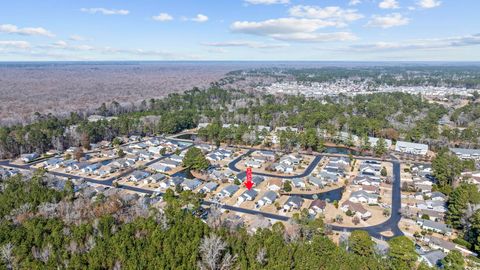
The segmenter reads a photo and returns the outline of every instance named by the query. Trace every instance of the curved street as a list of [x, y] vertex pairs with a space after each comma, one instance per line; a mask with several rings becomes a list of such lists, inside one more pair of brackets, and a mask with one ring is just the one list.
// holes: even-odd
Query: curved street
[[[402, 231], [399, 229], [398, 224], [401, 218], [400, 210], [401, 206], [400, 173], [400, 163], [396, 158], [392, 156], [393, 172], [391, 216], [388, 220], [380, 224], [364, 227], [349, 227], [331, 224], [331, 228], [336, 231], [342, 231], [365, 230], [373, 237], [380, 239], [389, 239], [393, 237], [403, 235]], [[273, 220], [282, 221], [288, 221], [292, 218], [286, 216], [255, 210], [243, 208], [225, 204], [221, 204], [222, 209], [253, 215], [259, 215]], [[83, 179], [89, 183], [105, 185], [113, 187], [113, 181], [126, 175], [132, 172], [130, 170], [123, 173], [120, 176], [102, 180], [56, 172], [48, 172], [54, 175], [61, 177], [73, 179]], [[323, 156], [330, 156], [328, 153], [321, 155], [317, 155], [308, 167], [302, 174], [290, 176], [280, 176], [264, 173], [252, 173], [263, 176], [290, 179], [308, 176], [318, 164]], [[149, 194], [157, 193], [162, 196], [164, 193], [126, 185], [118, 185], [115, 187], [140, 193]], [[244, 156], [250, 154], [257, 149], [250, 149], [249, 151], [230, 162], [228, 166], [233, 171], [240, 172], [236, 165]], [[33, 169], [30, 164], [21, 165], [13, 164], [8, 161], [0, 161], [0, 165], [27, 170]], [[172, 154], [167, 155], [151, 161], [147, 164], [151, 164], [168, 157]], [[205, 200], [202, 204], [206, 207], [217, 203]], [[391, 231], [392, 236], [383, 236], [381, 232]], [[372, 159], [363, 157], [354, 157], [358, 159]], [[193, 146], [191, 145], [182, 149], [186, 149]]]

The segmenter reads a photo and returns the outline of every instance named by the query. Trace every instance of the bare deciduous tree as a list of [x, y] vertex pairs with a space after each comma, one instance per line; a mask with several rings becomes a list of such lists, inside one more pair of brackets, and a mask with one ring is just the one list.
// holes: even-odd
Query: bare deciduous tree
[[236, 259], [236, 256], [232, 256], [227, 250], [227, 245], [218, 235], [212, 234], [203, 238], [199, 247], [200, 251], [201, 261], [198, 262], [198, 267], [203, 270], [227, 270], [232, 268], [234, 263]]
[[0, 248], [0, 254], [2, 258], [2, 259], [6, 265], [7, 269], [13, 269], [14, 258], [13, 251], [14, 246], [10, 243], [7, 243]]
[[267, 255], [266, 250], [265, 248], [261, 248], [258, 252], [256, 257], [256, 261], [261, 265], [264, 266], [267, 260], [266, 255]]

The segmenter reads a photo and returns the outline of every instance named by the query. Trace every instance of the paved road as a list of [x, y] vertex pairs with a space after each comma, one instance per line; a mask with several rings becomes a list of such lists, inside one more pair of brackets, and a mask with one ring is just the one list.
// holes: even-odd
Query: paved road
[[[273, 177], [285, 179], [301, 178], [310, 175], [311, 173], [322, 159], [322, 156], [318, 155], [319, 156], [315, 156], [315, 157], [307, 168], [303, 173], [295, 175], [281, 176], [280, 176], [273, 174], [256, 172], [252, 172], [252, 174], [257, 175], [268, 177]], [[235, 172], [240, 172], [243, 171], [239, 169], [235, 166], [242, 160], [242, 158], [249, 155], [253, 152], [257, 150], [258, 149], [250, 149], [250, 150], [245, 153], [246, 154], [241, 155], [232, 161], [228, 164], [229, 169]]]
[[[401, 216], [399, 211], [401, 206], [400, 177], [400, 162], [393, 157], [392, 156], [393, 171], [394, 177], [392, 187], [392, 200], [391, 217], [386, 221], [380, 224], [366, 227], [355, 227], [355, 228], [338, 225], [332, 225], [332, 229], [338, 231], [342, 231], [365, 230], [373, 237], [381, 239], [382, 238], [387, 240], [393, 237], [403, 235], [398, 226]], [[241, 213], [256, 215], [260, 215], [273, 220], [282, 221], [290, 221], [289, 217], [277, 214], [269, 213], [256, 210], [242, 208], [229, 205], [223, 204], [220, 206], [224, 209]], [[100, 184], [113, 187], [113, 181], [117, 178], [113, 177], [108, 179], [102, 180], [56, 172], [48, 172], [54, 175], [74, 179], [83, 179], [88, 182], [96, 184]], [[306, 176], [311, 173], [321, 159], [321, 156], [317, 156], [314, 160], [303, 174], [295, 176], [283, 177], [281, 178], [293, 178]], [[123, 189], [146, 194], [153, 194], [154, 191], [137, 187], [124, 185], [118, 185], [117, 187]], [[232, 161], [229, 165], [230, 169], [239, 172], [240, 170], [236, 168], [235, 164], [237, 164], [243, 156], [255, 151], [257, 149], [250, 149], [247, 153]], [[8, 161], [0, 161], [0, 165], [1, 165], [23, 169], [33, 169], [28, 165], [20, 165], [12, 164]], [[379, 234], [384, 231], [392, 231], [393, 235], [390, 237]], [[217, 203], [210, 201], [204, 201], [203, 206], [209, 206]], [[148, 163], [150, 164], [172, 155], [169, 154]], [[371, 159], [359, 157], [356, 159]], [[256, 173], [261, 175], [272, 176], [267, 174], [262, 174]], [[183, 149], [186, 149], [193, 146], [191, 145]], [[160, 191], [158, 195], [164, 195]], [[127, 174], [130, 172], [126, 172], [123, 174]]]
[[[392, 200], [391, 209], [391, 214], [390, 218], [381, 224], [364, 227], [355, 227], [355, 228], [338, 225], [332, 225], [332, 229], [338, 231], [348, 231], [359, 230], [359, 229], [367, 231], [372, 237], [378, 238], [389, 239], [393, 237], [403, 235], [403, 232], [399, 229], [398, 224], [401, 218], [400, 210], [401, 206], [401, 192], [400, 188], [401, 184], [400, 169], [400, 163], [396, 157], [391, 156], [391, 162], [393, 166]], [[287, 179], [304, 177], [309, 175], [318, 164], [322, 156], [319, 155], [314, 159], [305, 172], [299, 175], [291, 176], [285, 176], [279, 177], [273, 174], [259, 173], [252, 172], [255, 174], [270, 177], [274, 177]], [[243, 157], [249, 155], [258, 149], [251, 149], [244, 154], [238, 157], [229, 164], [229, 168], [233, 171], [240, 172], [236, 165]], [[259, 212], [264, 216], [276, 220], [286, 221], [290, 218], [281, 215]], [[380, 235], [385, 231], [392, 231], [393, 236], [389, 237]], [[356, 159], [363, 160], [371, 160], [376, 158], [366, 157], [356, 157]], [[248, 213], [251, 211], [241, 211], [246, 209], [241, 208], [234, 211]], [[324, 154], [323, 156], [329, 156], [328, 154]], [[252, 211], [256, 213], [260, 211]]]

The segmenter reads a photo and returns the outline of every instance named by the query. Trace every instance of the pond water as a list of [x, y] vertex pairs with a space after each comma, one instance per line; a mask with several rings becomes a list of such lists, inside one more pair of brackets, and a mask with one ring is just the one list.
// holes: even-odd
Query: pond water
[[172, 175], [172, 177], [181, 177], [189, 179], [194, 179], [195, 177], [191, 174], [190, 170], [186, 169], [183, 170], [178, 172]]
[[322, 152], [330, 154], [342, 154], [346, 155], [350, 154], [354, 155], [358, 155], [362, 154], [357, 151], [344, 147], [328, 147]]
[[189, 133], [190, 134], [181, 134], [177, 136], [174, 137], [178, 139], [191, 140], [195, 140], [195, 139], [197, 136], [197, 134], [193, 134]]
[[306, 199], [311, 199], [309, 200], [317, 199], [324, 200], [328, 202], [339, 201], [342, 197], [342, 195], [344, 191], [344, 186], [340, 188], [336, 189], [325, 192], [314, 194], [288, 194], [291, 196], [296, 195]]

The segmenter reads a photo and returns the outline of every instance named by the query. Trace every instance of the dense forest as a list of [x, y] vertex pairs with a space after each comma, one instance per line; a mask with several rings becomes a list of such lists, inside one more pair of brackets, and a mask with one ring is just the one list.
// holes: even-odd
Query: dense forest
[[349, 79], [358, 82], [365, 82], [369, 83], [372, 89], [380, 85], [399, 86], [421, 86], [454, 87], [476, 89], [480, 88], [480, 71], [478, 66], [439, 66], [417, 65], [393, 66], [384, 66], [380, 65], [367, 67], [363, 66], [339, 67], [309, 68], [265, 68], [248, 70], [230, 71], [222, 81], [230, 83], [235, 80], [245, 79], [245, 77], [257, 77], [261, 78], [270, 77], [274, 78], [278, 81], [287, 80], [295, 80], [303, 83], [316, 82], [334, 82], [344, 79]]
[[[321, 219], [311, 220], [300, 214], [289, 224], [275, 223], [271, 229], [262, 229], [253, 234], [248, 232], [245, 228], [228, 226], [214, 208], [205, 223], [192, 214], [199, 206], [199, 198], [191, 192], [185, 192], [176, 197], [170, 189], [164, 197], [165, 206], [160, 208], [154, 204], [145, 204], [142, 198], [128, 202], [125, 196], [97, 194], [89, 200], [84, 191], [74, 192], [71, 184], [67, 184], [61, 189], [52, 190], [47, 187], [49, 179], [41, 172], [30, 178], [18, 176], [3, 181], [0, 196], [2, 216], [0, 223], [0, 268], [5, 269], [213, 269], [407, 269], [429, 269], [426, 265], [417, 263], [417, 256], [413, 242], [404, 236], [389, 240], [387, 250], [379, 248], [365, 231], [356, 231], [336, 245], [327, 236], [328, 232]], [[452, 269], [462, 269], [464, 262], [449, 257], [444, 259]], [[20, 202], [11, 198], [22, 198]]]
[[[266, 125], [271, 127], [290, 126], [304, 130], [315, 129], [318, 136], [328, 140], [334, 138], [339, 131], [346, 131], [361, 137], [374, 136], [395, 140], [400, 139], [417, 142], [429, 143], [432, 147], [445, 145], [449, 143], [460, 146], [465, 145], [471, 147], [478, 146], [480, 134], [478, 124], [465, 129], [439, 129], [438, 120], [449, 111], [441, 105], [425, 101], [419, 96], [400, 93], [381, 93], [351, 97], [328, 98], [324, 100], [309, 99], [302, 96], [278, 96], [227, 90], [213, 87], [206, 90], [194, 89], [183, 94], [172, 94], [164, 99], [150, 99], [143, 102], [132, 111], [126, 111], [117, 103], [103, 104], [96, 113], [105, 116], [118, 116], [115, 120], [90, 122], [74, 112], [68, 118], [60, 118], [50, 115], [38, 115], [35, 123], [0, 128], [0, 158], [8, 158], [35, 151], [41, 153], [49, 149], [63, 150], [69, 147], [104, 140], [110, 140], [119, 135], [146, 134], [169, 134], [196, 127], [199, 122], [211, 122], [239, 124], [239, 128], [231, 132], [237, 140], [250, 144], [260, 135], [251, 128], [252, 125]], [[293, 145], [294, 141], [287, 142]]]

